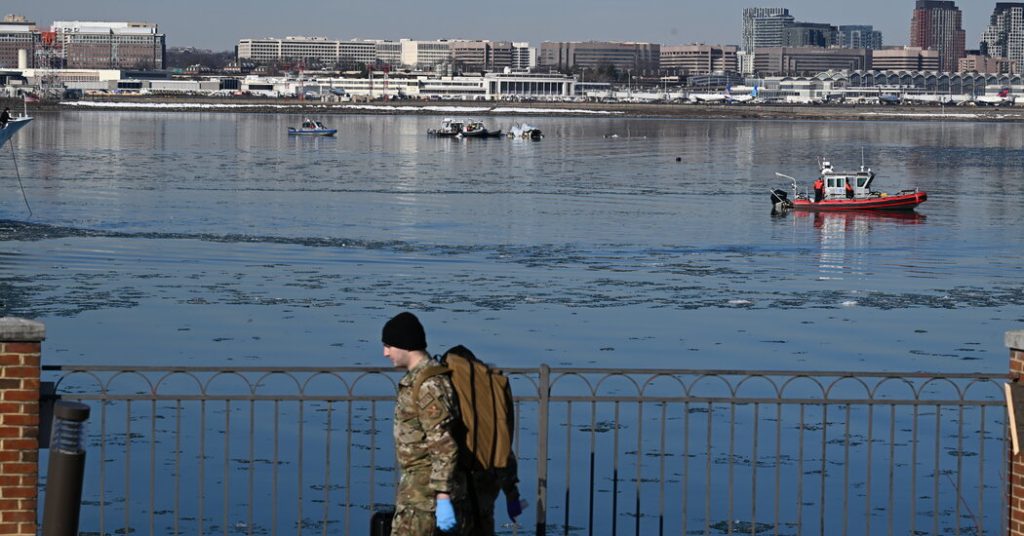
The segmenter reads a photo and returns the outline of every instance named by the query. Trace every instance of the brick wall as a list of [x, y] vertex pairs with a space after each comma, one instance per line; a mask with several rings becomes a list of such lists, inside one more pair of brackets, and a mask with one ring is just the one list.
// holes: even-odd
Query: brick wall
[[[1009, 467], [1009, 529], [1008, 533], [1012, 536], [1024, 536], [1024, 449], [1017, 457], [1012, 454], [1012, 444], [1008, 447]], [[1011, 376], [1016, 380], [1024, 377], [1024, 331], [1014, 331], [1005, 333], [1005, 342], [1010, 351], [1009, 367]], [[1017, 420], [1023, 417], [1018, 415]]]
[[0, 535], [35, 536], [36, 530], [38, 484], [40, 359], [41, 342], [46, 337], [43, 324], [26, 320], [6, 317], [0, 319]]

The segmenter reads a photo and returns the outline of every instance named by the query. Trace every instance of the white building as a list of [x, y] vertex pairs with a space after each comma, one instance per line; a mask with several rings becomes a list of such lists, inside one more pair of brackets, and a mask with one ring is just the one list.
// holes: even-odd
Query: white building
[[451, 41], [446, 40], [426, 41], [421, 41], [406, 39], [400, 39], [402, 49], [401, 62], [403, 66], [420, 69], [431, 69], [441, 65], [447, 65], [452, 63]]
[[426, 41], [403, 39], [399, 41], [375, 40], [370, 39], [343, 41], [317, 37], [292, 36], [284, 38], [240, 39], [238, 46], [238, 59], [264, 63], [297, 61], [313, 59], [325, 65], [385, 64], [399, 67], [432, 69], [439, 65], [448, 65], [452, 62], [451, 41], [446, 40]]

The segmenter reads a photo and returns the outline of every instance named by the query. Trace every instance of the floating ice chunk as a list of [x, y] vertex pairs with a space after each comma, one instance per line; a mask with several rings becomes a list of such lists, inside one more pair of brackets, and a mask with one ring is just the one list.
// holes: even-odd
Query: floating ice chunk
[[728, 304], [733, 305], [746, 305], [754, 303], [750, 301], [749, 300], [739, 299], [733, 299], [728, 301]]
[[858, 302], [855, 300], [846, 300], [841, 303], [842, 306], [846, 307], [850, 307], [858, 305]]

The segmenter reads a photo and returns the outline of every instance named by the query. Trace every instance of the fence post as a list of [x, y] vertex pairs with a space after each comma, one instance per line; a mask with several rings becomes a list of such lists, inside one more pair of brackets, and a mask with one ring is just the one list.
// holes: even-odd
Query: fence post
[[36, 532], [38, 485], [40, 370], [41, 343], [45, 338], [45, 328], [42, 323], [4, 316], [0, 321], [0, 411], [0, 534], [22, 536], [34, 536]]
[[[1013, 536], [1024, 536], [1024, 451], [1014, 457], [1012, 446], [1008, 446], [1009, 469], [1008, 526], [1008, 535]], [[1005, 333], [1005, 343], [1010, 351], [1009, 367], [1011, 379], [1017, 381], [1024, 377], [1024, 330], [1019, 331], [1010, 331]]]
[[546, 526], [548, 447], [548, 426], [550, 386], [550, 369], [548, 365], [541, 364], [538, 386], [538, 423], [537, 477], [538, 483], [536, 502], [536, 535], [543, 536], [547, 534]]

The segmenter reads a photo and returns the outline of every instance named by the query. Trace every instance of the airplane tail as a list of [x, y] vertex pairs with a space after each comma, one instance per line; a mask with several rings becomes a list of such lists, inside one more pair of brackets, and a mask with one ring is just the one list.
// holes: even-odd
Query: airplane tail
[[757, 97], [758, 95], [758, 91], [759, 89], [757, 85], [755, 85], [752, 90], [751, 92], [751, 96], [753, 97]]
[[998, 97], [1005, 98], [1009, 95], [1010, 88], [1006, 87], [1005, 87], [998, 93]]

